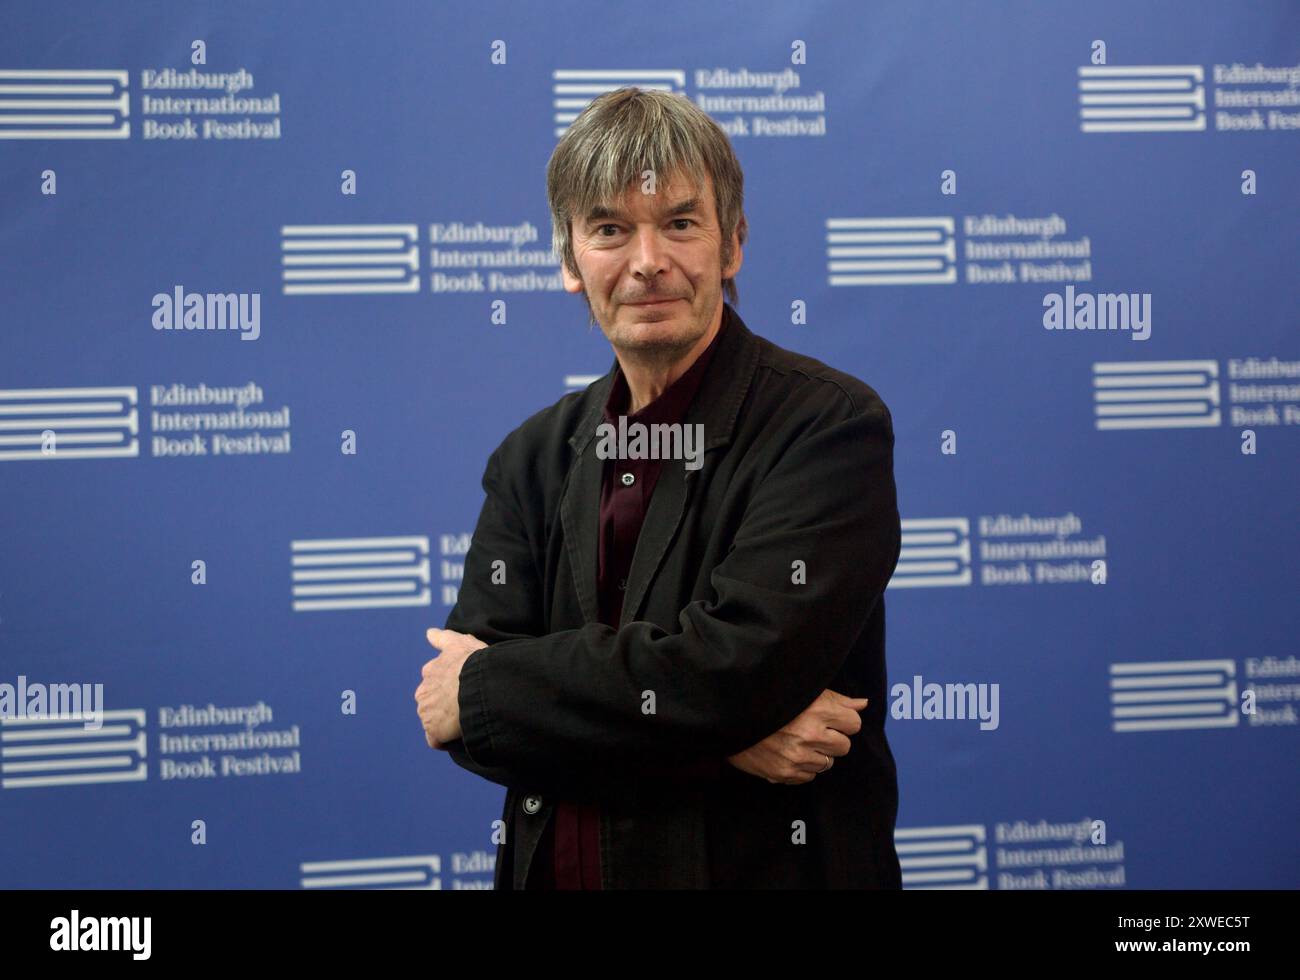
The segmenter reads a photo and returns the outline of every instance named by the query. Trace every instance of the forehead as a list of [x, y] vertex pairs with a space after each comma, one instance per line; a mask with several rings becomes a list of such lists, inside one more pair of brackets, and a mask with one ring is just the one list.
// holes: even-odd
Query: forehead
[[642, 180], [630, 184], [618, 202], [605, 201], [594, 205], [584, 218], [589, 222], [609, 218], [624, 218], [637, 214], [647, 214], [653, 217], [687, 213], [713, 214], [714, 208], [711, 177], [705, 172], [697, 183], [693, 177], [676, 173], [666, 178], [656, 180], [653, 194], [642, 193]]

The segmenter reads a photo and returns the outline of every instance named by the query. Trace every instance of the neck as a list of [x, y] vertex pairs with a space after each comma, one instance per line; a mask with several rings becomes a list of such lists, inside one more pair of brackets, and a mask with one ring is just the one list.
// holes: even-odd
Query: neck
[[708, 330], [686, 351], [616, 351], [616, 356], [629, 388], [631, 402], [625, 414], [634, 414], [655, 400], [690, 368], [717, 335], [721, 327], [723, 307], [720, 303]]

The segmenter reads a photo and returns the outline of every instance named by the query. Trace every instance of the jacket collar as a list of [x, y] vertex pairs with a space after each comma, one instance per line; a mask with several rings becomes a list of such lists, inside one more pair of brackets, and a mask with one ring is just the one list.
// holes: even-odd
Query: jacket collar
[[[617, 357], [606, 375], [588, 387], [590, 406], [569, 441], [575, 452], [561, 501], [561, 513], [568, 556], [575, 573], [577, 594], [587, 623], [599, 621], [597, 586], [597, 551], [599, 540], [599, 512], [604, 463], [596, 454], [598, 428], [618, 366]], [[729, 319], [696, 395], [685, 413], [683, 424], [703, 424], [704, 443], [703, 468], [710, 465], [708, 451], [731, 442], [741, 405], [754, 377], [759, 355], [759, 340], [725, 301], [722, 315]], [[683, 461], [667, 461], [661, 471], [634, 551], [619, 627], [635, 619], [688, 506], [699, 470], [687, 470]]]

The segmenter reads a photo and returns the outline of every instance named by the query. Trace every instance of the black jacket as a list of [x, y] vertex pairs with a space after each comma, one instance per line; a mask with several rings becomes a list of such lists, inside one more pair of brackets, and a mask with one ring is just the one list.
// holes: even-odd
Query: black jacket
[[[886, 738], [885, 589], [899, 556], [900, 528], [892, 466], [893, 434], [890, 412], [872, 388], [851, 376], [756, 336], [725, 303], [730, 322], [684, 421], [704, 424], [704, 466], [689, 471], [681, 460], [665, 461], [636, 546], [618, 631], [597, 621], [597, 524], [603, 465], [595, 437], [614, 372], [537, 413], [512, 432], [490, 456], [482, 482], [487, 496], [465, 562], [463, 583], [445, 626], [491, 644], [470, 656], [461, 672], [459, 701], [464, 736], [448, 748], [459, 766], [507, 787], [504, 841], [498, 849], [495, 888], [520, 888], [556, 798], [600, 802], [602, 879], [604, 888], [901, 887], [893, 836], [897, 805], [896, 766]], [[725, 761], [789, 723], [826, 688], [871, 700], [849, 753], [807, 785], [774, 784], [736, 769]]]

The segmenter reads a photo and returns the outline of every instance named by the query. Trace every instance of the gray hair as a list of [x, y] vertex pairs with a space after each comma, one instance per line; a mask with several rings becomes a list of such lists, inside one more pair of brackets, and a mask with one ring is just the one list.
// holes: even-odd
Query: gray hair
[[[732, 259], [731, 239], [736, 233], [741, 246], [747, 239], [747, 223], [743, 210], [743, 172], [725, 133], [712, 118], [683, 95], [626, 86], [604, 94], [592, 101], [570, 126], [554, 150], [547, 167], [547, 191], [553, 226], [553, 250], [573, 276], [580, 277], [572, 244], [572, 222], [575, 216], [586, 216], [594, 206], [615, 201], [649, 169], [662, 181], [680, 173], [700, 187], [706, 172], [713, 182], [715, 208], [722, 237], [721, 264], [724, 268]], [[738, 305], [738, 291], [733, 278], [721, 281], [725, 296], [733, 306]]]

